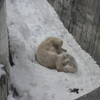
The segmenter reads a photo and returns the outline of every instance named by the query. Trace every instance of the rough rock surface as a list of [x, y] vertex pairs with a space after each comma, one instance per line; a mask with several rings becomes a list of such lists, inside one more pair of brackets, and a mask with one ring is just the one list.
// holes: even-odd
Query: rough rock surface
[[[7, 74], [4, 74], [0, 75], [0, 100], [7, 100], [8, 88], [9, 88], [8, 84], [9, 82], [8, 83], [9, 79], [9, 73], [8, 75], [9, 69], [8, 68], [9, 64], [8, 61], [9, 63], [8, 58], [8, 37], [7, 32], [6, 19], [6, 15], [5, 4], [5, 0], [0, 0], [0, 64], [3, 64], [4, 66], [3, 70], [4, 69], [6, 73]], [[1, 68], [0, 70], [2, 70]]]

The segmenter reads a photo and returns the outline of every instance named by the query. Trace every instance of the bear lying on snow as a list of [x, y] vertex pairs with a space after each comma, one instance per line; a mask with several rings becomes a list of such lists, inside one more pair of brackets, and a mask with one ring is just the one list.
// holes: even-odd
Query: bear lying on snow
[[50, 37], [48, 38], [41, 43], [38, 47], [36, 51], [35, 57], [36, 55], [36, 61], [37, 59], [38, 63], [44, 66], [52, 69], [56, 69], [61, 72], [72, 72], [72, 73], [77, 71], [77, 64], [74, 58], [70, 55], [66, 53], [63, 54], [62, 52], [65, 51], [67, 51], [61, 48], [63, 43], [64, 42], [60, 39], [55, 37]]

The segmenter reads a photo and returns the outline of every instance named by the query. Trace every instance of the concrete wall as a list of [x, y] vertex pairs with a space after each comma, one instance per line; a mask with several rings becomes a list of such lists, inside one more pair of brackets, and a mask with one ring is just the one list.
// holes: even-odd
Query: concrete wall
[[64, 24], [65, 26], [74, 37], [79, 44], [80, 44], [82, 48], [92, 55], [92, 57], [96, 60], [99, 65], [100, 65], [100, 0], [48, 0], [57, 12], [60, 18]]
[[0, 0], [0, 64], [3, 64], [4, 65], [4, 69], [6, 73], [6, 75], [4, 75], [0, 76], [0, 100], [7, 100], [8, 90], [9, 86], [8, 82], [9, 84], [9, 70], [8, 65], [9, 67], [8, 51], [8, 38], [7, 31], [6, 16], [6, 7], [5, 0]]

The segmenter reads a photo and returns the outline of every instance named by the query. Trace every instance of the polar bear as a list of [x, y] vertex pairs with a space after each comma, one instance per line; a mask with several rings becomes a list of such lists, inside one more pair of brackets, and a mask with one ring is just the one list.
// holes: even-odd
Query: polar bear
[[77, 71], [77, 64], [74, 58], [75, 57], [73, 57], [69, 54], [65, 53], [67, 54], [60, 54], [58, 60], [57, 58], [56, 66], [58, 71], [63, 72], [69, 72], [73, 73]]
[[57, 63], [55, 63], [58, 57], [58, 53], [59, 55], [61, 53], [63, 49], [61, 47], [63, 43], [64, 42], [60, 39], [56, 37], [50, 37], [48, 38], [41, 43], [38, 47], [36, 51], [36, 54], [35, 54], [37, 61], [42, 65], [50, 68], [54, 68], [57, 66], [55, 64]]
[[[60, 39], [56, 37], [50, 37], [48, 38], [41, 43], [38, 47], [36, 51], [35, 57], [36, 55], [36, 61], [37, 59], [38, 63], [46, 67], [53, 69], [57, 69], [58, 71], [69, 72], [74, 72], [74, 69], [71, 69], [73, 66], [71, 62], [69, 62], [69, 61], [71, 57], [69, 57], [65, 54], [60, 54], [64, 51], [66, 51], [66, 50], [61, 48], [63, 43], [64, 42]], [[66, 65], [67, 67], [64, 66]]]

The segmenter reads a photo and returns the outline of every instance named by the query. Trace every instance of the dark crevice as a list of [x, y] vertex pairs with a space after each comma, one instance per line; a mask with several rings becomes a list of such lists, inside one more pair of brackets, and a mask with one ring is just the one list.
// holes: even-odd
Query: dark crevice
[[11, 84], [11, 89], [13, 97], [18, 97], [19, 95], [16, 88], [15, 88], [13, 84]]
[[8, 43], [9, 55], [9, 61], [11, 66], [15, 65], [13, 61], [10, 49], [10, 42], [9, 33], [9, 29], [7, 27], [8, 39]]

